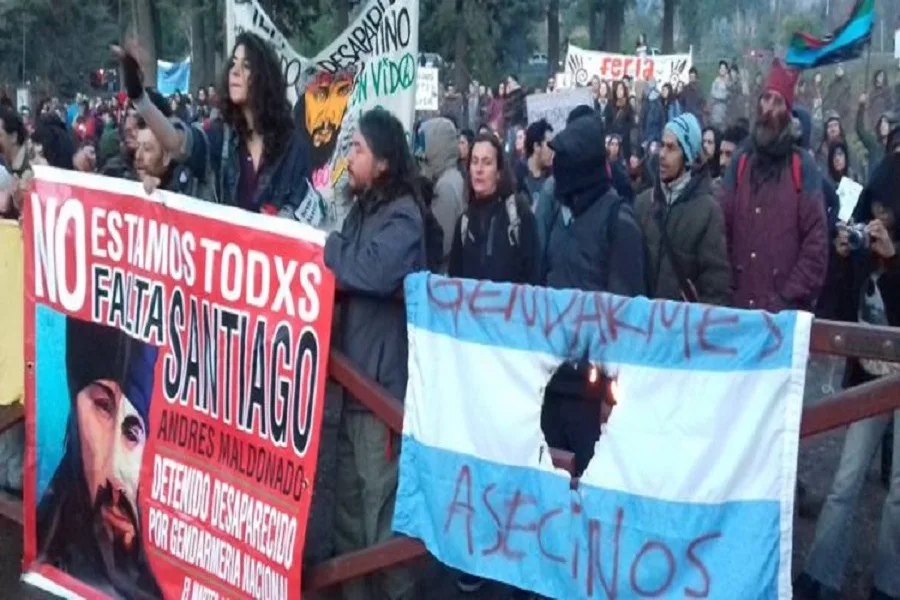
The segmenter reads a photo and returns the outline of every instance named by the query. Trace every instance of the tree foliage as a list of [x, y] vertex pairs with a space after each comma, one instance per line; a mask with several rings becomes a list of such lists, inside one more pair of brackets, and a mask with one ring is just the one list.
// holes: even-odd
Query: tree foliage
[[435, 52], [455, 63], [456, 33], [460, 27], [466, 32], [466, 54], [463, 58], [469, 77], [488, 82], [494, 82], [507, 73], [516, 73], [520, 71], [530, 55], [539, 45], [535, 30], [535, 24], [546, 19], [547, 0], [465, 0], [461, 16], [457, 13], [455, 3], [444, 0], [420, 0], [420, 51]]
[[0, 5], [0, 74], [4, 82], [19, 84], [23, 81], [23, 65], [25, 80], [29, 81], [39, 93], [60, 90], [63, 94], [85, 89], [90, 73], [100, 68], [111, 66], [109, 45], [118, 39], [118, 24], [111, 13], [109, 0], [7, 0]]

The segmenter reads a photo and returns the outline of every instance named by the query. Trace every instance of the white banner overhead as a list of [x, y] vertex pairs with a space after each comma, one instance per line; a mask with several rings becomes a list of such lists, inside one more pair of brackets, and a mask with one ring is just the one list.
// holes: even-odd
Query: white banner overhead
[[341, 222], [344, 207], [335, 202], [347, 181], [346, 166], [350, 143], [358, 118], [364, 111], [381, 106], [397, 116], [408, 132], [412, 129], [416, 99], [416, 77], [419, 40], [419, 0], [369, 0], [352, 23], [328, 46], [312, 58], [303, 57], [293, 49], [256, 0], [228, 0], [226, 14], [228, 47], [230, 52], [238, 35], [245, 30], [256, 33], [272, 44], [280, 57], [288, 86], [289, 99], [295, 107], [295, 118], [310, 140], [311, 176], [313, 183], [334, 209], [334, 224]]
[[636, 80], [648, 80], [652, 78], [660, 85], [667, 83], [674, 85], [679, 81], [687, 83], [689, 71], [692, 65], [692, 54], [681, 54], [646, 56], [627, 55], [588, 50], [570, 45], [565, 64], [565, 71], [569, 73], [576, 85], [583, 86], [589, 84], [592, 78], [596, 76], [603, 80], [616, 80], [629, 76]]

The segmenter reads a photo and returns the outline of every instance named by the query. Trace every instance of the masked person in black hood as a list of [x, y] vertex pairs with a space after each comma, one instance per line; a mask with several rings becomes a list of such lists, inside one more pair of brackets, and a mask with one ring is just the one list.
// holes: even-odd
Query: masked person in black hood
[[[553, 139], [555, 194], [558, 203], [549, 232], [542, 267], [544, 284], [550, 288], [606, 292], [627, 296], [646, 295], [644, 242], [632, 206], [618, 194], [612, 184], [603, 141], [605, 137], [601, 121], [593, 116], [583, 116], [572, 121]], [[556, 372], [548, 385], [542, 416], [542, 427], [549, 446], [574, 451], [576, 474], [581, 474], [593, 455], [594, 444], [599, 437], [601, 402], [591, 398], [587, 371], [582, 364], [566, 362]]]
[[149, 428], [150, 402], [153, 394], [157, 348], [134, 339], [120, 330], [68, 317], [66, 328], [66, 363], [69, 393], [72, 406], [64, 442], [64, 454], [37, 508], [37, 535], [39, 559], [113, 597], [133, 599], [160, 598], [161, 594], [148, 563], [141, 535], [138, 491], [142, 458]]

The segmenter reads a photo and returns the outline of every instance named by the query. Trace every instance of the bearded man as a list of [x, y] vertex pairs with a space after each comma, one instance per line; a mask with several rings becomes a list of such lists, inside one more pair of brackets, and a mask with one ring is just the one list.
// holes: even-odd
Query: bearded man
[[71, 410], [65, 437], [63, 456], [39, 504], [37, 512], [37, 532], [39, 559], [112, 597], [139, 600], [162, 598], [161, 593], [148, 562], [142, 536], [138, 496], [141, 466], [149, 428], [149, 414], [158, 352], [157, 348], [130, 337], [121, 330], [69, 317], [66, 321], [66, 367]]
[[310, 154], [310, 168], [314, 181], [322, 179], [315, 174], [328, 165], [335, 151], [343, 120], [353, 89], [353, 72], [343, 71], [333, 75], [326, 72], [319, 72], [308, 85], [299, 98], [295, 110], [295, 122], [302, 125], [309, 142]]
[[758, 100], [756, 122], [752, 131], [750, 145], [733, 160], [723, 181], [721, 199], [725, 218], [728, 249], [734, 284], [733, 305], [738, 308], [760, 309], [775, 313], [785, 309], [813, 311], [824, 283], [828, 261], [828, 231], [822, 195], [821, 177], [812, 158], [794, 147], [791, 113], [797, 72], [786, 68], [776, 58]]

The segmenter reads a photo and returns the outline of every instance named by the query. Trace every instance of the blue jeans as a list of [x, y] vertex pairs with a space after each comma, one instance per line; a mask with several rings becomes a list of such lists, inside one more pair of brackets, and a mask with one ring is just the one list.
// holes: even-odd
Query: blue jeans
[[[823, 585], [840, 590], [848, 556], [854, 541], [851, 535], [851, 525], [859, 494], [870, 466], [891, 418], [889, 413], [854, 423], [848, 428], [841, 458], [831, 490], [820, 515], [812, 548], [807, 558], [805, 572]], [[877, 589], [892, 596], [900, 596], [900, 444], [894, 443], [893, 450], [893, 461], [889, 492], [884, 504], [878, 539], [873, 583]], [[900, 439], [900, 410], [894, 412], [894, 440]]]

